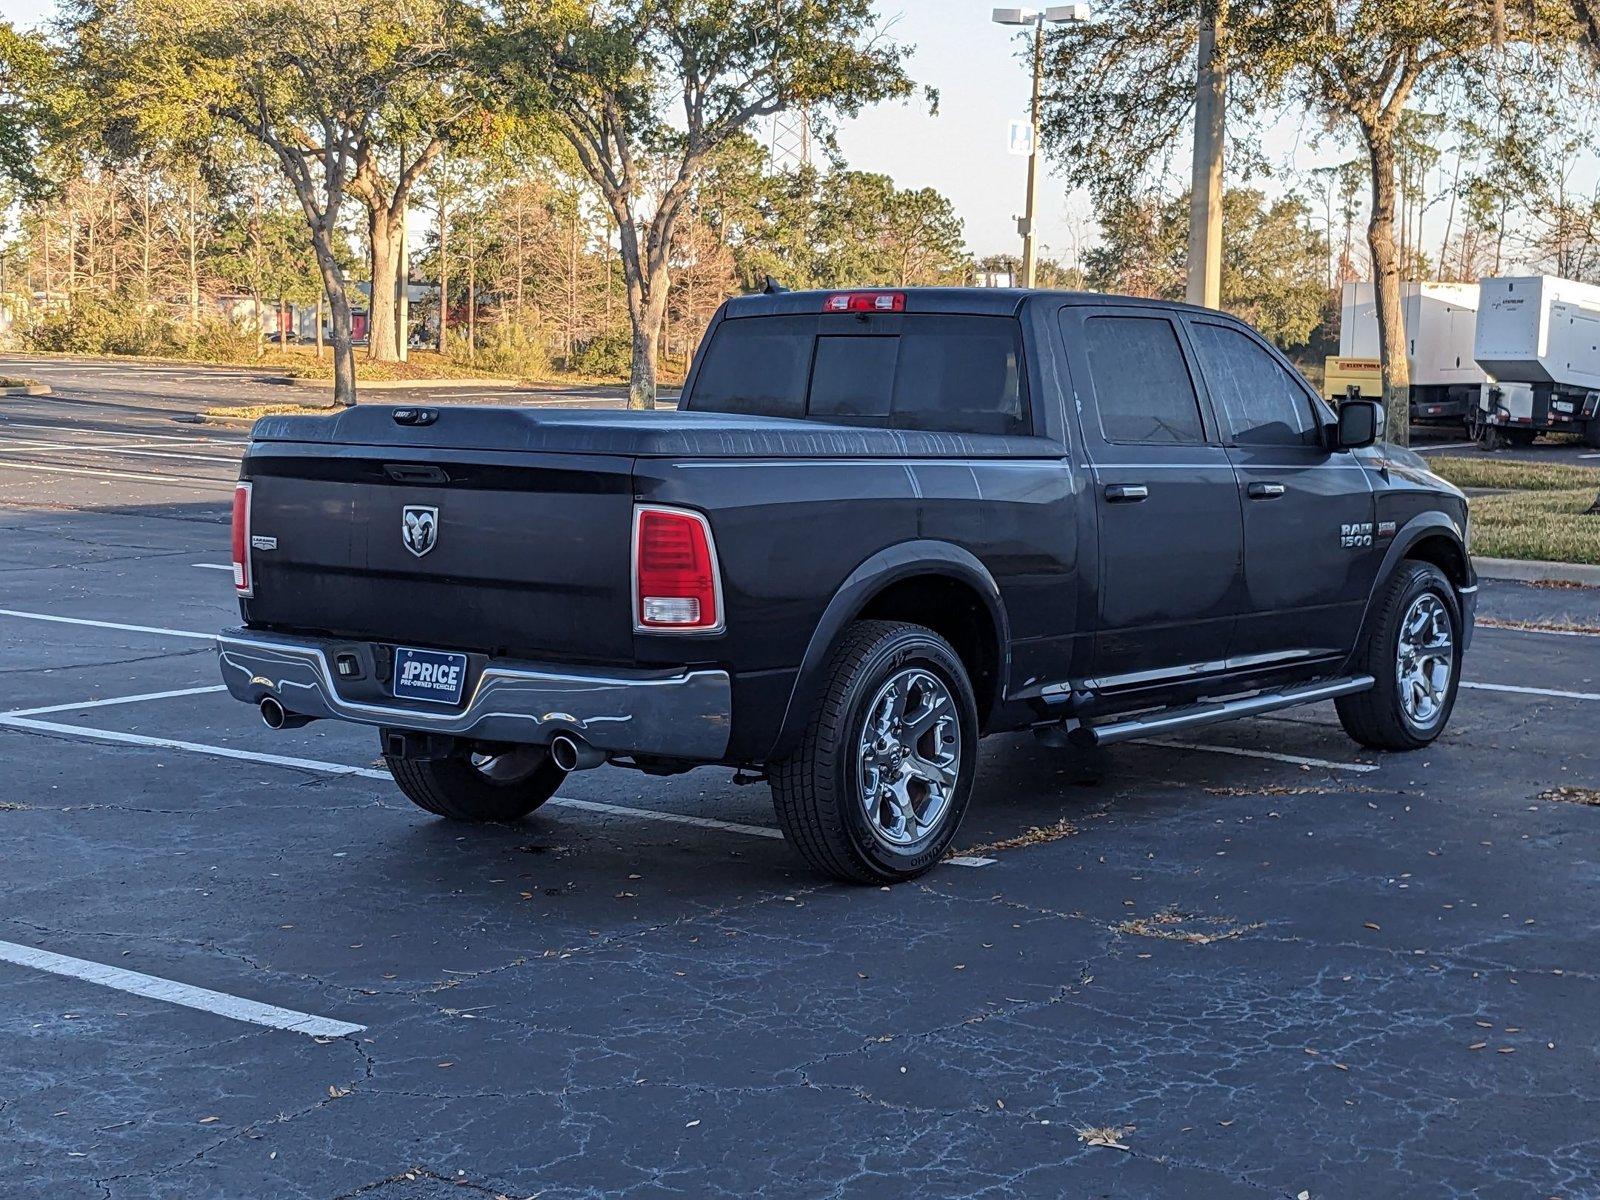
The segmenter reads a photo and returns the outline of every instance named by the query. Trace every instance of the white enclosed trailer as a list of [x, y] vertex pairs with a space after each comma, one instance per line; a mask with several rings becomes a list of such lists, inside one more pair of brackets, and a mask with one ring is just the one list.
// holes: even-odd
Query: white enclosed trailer
[[[1424, 281], [1400, 283], [1401, 307], [1412, 392], [1411, 413], [1413, 422], [1442, 423], [1465, 419], [1476, 404], [1486, 375], [1475, 360], [1474, 349], [1479, 290], [1477, 284]], [[1377, 359], [1379, 355], [1379, 336], [1374, 285], [1369, 282], [1346, 282], [1342, 297], [1339, 353], [1341, 357]]]
[[1543, 431], [1581, 432], [1590, 444], [1600, 446], [1600, 287], [1552, 276], [1521, 276], [1483, 279], [1473, 357], [1488, 375], [1473, 422], [1481, 439], [1491, 446], [1500, 438], [1524, 443]]

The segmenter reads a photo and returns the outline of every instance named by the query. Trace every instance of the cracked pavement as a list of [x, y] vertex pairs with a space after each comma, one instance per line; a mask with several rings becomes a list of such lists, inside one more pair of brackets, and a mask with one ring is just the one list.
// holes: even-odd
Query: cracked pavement
[[[188, 753], [162, 741], [371, 768], [377, 739], [327, 722], [275, 735], [224, 695], [206, 693], [51, 713], [50, 722], [147, 739], [128, 745], [0, 724], [0, 826], [6, 844], [0, 939], [366, 1027], [345, 1037], [308, 1037], [0, 962], [0, 1196], [436, 1200], [443, 1197], [1430, 1197], [1600, 1197], [1599, 808], [1542, 798], [1553, 787], [1599, 788], [1594, 702], [1467, 690], [1445, 739], [1415, 756], [1368, 756], [1342, 736], [1327, 706], [1205, 731], [1194, 741], [1377, 769], [1344, 770], [1144, 744], [1076, 757], [1021, 736], [991, 739], [960, 845], [991, 847], [992, 867], [945, 868], [895, 890], [842, 888], [809, 875], [778, 839], [550, 807], [515, 825], [468, 830], [429, 818], [379, 779]], [[171, 423], [189, 402], [120, 393], [99, 407], [90, 381], [71, 395], [0, 407], [0, 443], [17, 428], [77, 447], [37, 461], [106, 469], [105, 478], [0, 470], [0, 608], [116, 624], [209, 632], [232, 618], [226, 559], [227, 464], [160, 460], [137, 473], [183, 475], [181, 484], [118, 479], [117, 439], [181, 436], [218, 455], [239, 436]], [[0, 712], [215, 684], [205, 645], [148, 632], [0, 617]], [[725, 770], [659, 780], [608, 768], [573, 777], [563, 796], [769, 826], [766, 789], [733, 786]], [[1600, 639], [1484, 629], [1467, 661], [1469, 680], [1600, 693]], [[1600, 595], [1486, 583], [1482, 613], [1508, 620], [1600, 624]], [[1088, 1129], [1120, 1130], [1121, 1149], [1085, 1142]]]

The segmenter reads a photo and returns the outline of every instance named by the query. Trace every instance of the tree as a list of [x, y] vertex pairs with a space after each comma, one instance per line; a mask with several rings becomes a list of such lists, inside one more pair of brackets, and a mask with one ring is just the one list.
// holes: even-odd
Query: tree
[[462, 0], [408, 0], [408, 35], [426, 58], [425, 64], [394, 79], [355, 148], [349, 191], [366, 205], [371, 287], [368, 356], [376, 361], [397, 361], [408, 332], [398, 328], [398, 300], [409, 266], [401, 261], [407, 207], [417, 184], [447, 146], [470, 137], [480, 153], [488, 148], [493, 103], [476, 70], [484, 61], [486, 32], [478, 12]]
[[[1326, 290], [1324, 272], [1329, 253], [1326, 237], [1312, 227], [1308, 206], [1296, 196], [1281, 197], [1270, 202], [1256, 189], [1234, 188], [1226, 190], [1223, 201], [1222, 307], [1252, 324], [1285, 350], [1306, 346], [1323, 317]], [[1103, 217], [1101, 241], [1084, 255], [1088, 286], [1099, 290], [1181, 301], [1186, 290], [1189, 201], [1187, 194], [1114, 200]]]
[[38, 36], [17, 32], [9, 22], [0, 21], [0, 183], [8, 184], [22, 196], [37, 195], [46, 189], [46, 181], [40, 170], [44, 132], [51, 118], [50, 103], [46, 96], [46, 82], [54, 73], [52, 52]]
[[264, 146], [292, 187], [302, 213], [332, 317], [336, 405], [356, 402], [349, 281], [336, 249], [346, 196], [398, 99], [434, 72], [444, 51], [440, 45], [441, 0], [389, 0], [367, 12], [328, 0], [77, 0], [67, 13], [68, 56], [76, 77], [101, 108], [107, 129], [122, 139], [148, 144], [214, 140], [228, 127]]
[[[1492, 73], [1522, 72], [1527, 89], [1548, 89], [1563, 66], [1578, 30], [1572, 6], [1588, 0], [1531, 0], [1513, 5], [1493, 0], [1265, 0], [1232, 7], [1220, 47], [1230, 73], [1230, 113], [1245, 121], [1299, 107], [1327, 127], [1357, 137], [1365, 152], [1371, 197], [1367, 238], [1375, 278], [1389, 437], [1404, 444], [1409, 435], [1409, 381], [1399, 297], [1401, 250], [1396, 234], [1403, 113], [1418, 96], [1483, 95], [1480, 83]], [[1133, 191], [1141, 174], [1160, 164], [1185, 126], [1191, 105], [1188, 66], [1195, 38], [1194, 6], [1181, 0], [1108, 0], [1088, 25], [1066, 27], [1053, 36], [1052, 77], [1045, 124], [1070, 180], [1093, 184], [1099, 193]]]
[[[654, 407], [658, 340], [667, 308], [675, 230], [696, 183], [717, 152], [757, 120], [794, 108], [802, 108], [824, 141], [834, 116], [853, 115], [869, 102], [908, 95], [913, 87], [903, 68], [909, 49], [889, 43], [877, 29], [871, 0], [620, 0], [606, 5], [569, 0], [555, 9], [534, 0], [516, 0], [509, 6], [507, 71], [520, 80], [525, 105], [548, 106], [557, 130], [569, 141], [615, 221], [632, 335], [629, 406]], [[652, 188], [644, 163], [651, 152], [669, 155], [671, 166], [661, 186]]]

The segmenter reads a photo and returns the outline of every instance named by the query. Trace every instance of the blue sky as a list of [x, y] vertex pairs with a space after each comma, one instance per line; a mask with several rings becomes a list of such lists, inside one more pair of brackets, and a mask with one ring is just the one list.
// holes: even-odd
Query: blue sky
[[[1008, 121], [1026, 115], [1029, 80], [1015, 31], [990, 23], [990, 5], [979, 0], [881, 0], [879, 8], [891, 37], [915, 47], [909, 70], [919, 84], [932, 86], [941, 93], [938, 114], [930, 114], [923, 102], [881, 105], [842, 125], [839, 143], [851, 167], [888, 173], [902, 187], [932, 186], [949, 196], [965, 223], [968, 243], [976, 253], [1015, 252], [1021, 247], [1012, 218], [1022, 210], [1026, 159], [1007, 153], [1005, 142]], [[1093, 238], [1094, 224], [1088, 204], [1082, 196], [1070, 196], [1047, 174], [1041, 189], [1040, 235], [1046, 252], [1068, 261]], [[1269, 154], [1304, 168], [1327, 156], [1310, 154], [1287, 129], [1267, 139]], [[26, 27], [46, 19], [53, 10], [52, 0], [5, 0], [5, 16]]]

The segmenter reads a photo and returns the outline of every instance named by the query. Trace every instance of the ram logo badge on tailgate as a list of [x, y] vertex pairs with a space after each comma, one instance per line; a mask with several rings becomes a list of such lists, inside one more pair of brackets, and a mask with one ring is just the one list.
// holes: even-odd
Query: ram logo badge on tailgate
[[403, 524], [402, 535], [405, 546], [410, 553], [419, 558], [427, 554], [436, 546], [438, 537], [438, 511], [436, 507], [408, 505], [403, 508]]

